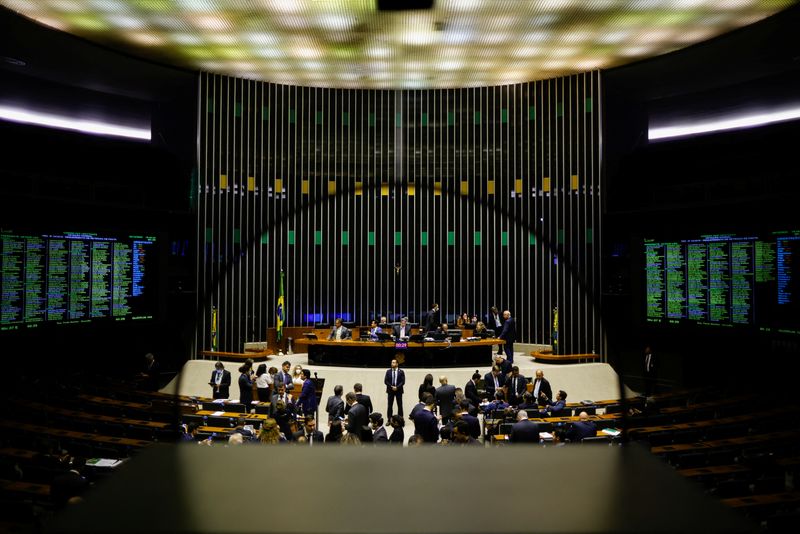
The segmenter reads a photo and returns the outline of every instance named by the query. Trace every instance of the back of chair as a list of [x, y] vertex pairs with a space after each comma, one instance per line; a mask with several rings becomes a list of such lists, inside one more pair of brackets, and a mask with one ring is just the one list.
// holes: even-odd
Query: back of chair
[[513, 423], [501, 423], [499, 427], [499, 433], [502, 434], [510, 434], [512, 429]]

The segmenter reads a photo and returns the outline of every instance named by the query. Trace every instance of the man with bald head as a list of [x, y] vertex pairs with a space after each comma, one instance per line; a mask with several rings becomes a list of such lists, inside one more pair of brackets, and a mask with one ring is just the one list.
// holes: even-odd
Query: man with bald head
[[592, 437], [596, 435], [597, 431], [595, 423], [589, 420], [588, 414], [584, 411], [579, 414], [579, 421], [572, 424], [572, 426], [568, 431], [566, 437], [574, 442], [580, 441], [586, 437]]
[[535, 377], [533, 381], [533, 396], [536, 402], [541, 406], [545, 406], [548, 399], [552, 397], [552, 389], [548, 380], [544, 378], [544, 374], [541, 369], [537, 369], [535, 373]]

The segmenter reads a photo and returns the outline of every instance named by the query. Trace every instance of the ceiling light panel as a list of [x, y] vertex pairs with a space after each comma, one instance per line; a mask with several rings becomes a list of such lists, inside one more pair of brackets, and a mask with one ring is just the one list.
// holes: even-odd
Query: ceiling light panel
[[679, 49], [762, 19], [795, 3], [791, 0], [436, 0], [434, 9], [418, 11], [379, 12], [375, 0], [0, 0], [2, 5], [49, 26], [134, 54], [183, 67], [281, 83], [335, 87], [392, 88], [437, 88], [523, 82], [599, 68], [607, 68]]

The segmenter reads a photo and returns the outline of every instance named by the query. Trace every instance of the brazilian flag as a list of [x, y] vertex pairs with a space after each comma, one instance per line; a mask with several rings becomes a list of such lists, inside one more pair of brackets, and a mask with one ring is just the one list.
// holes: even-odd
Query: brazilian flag
[[277, 321], [276, 319], [277, 340], [280, 341], [283, 336], [283, 327], [286, 310], [285, 309], [284, 286], [284, 273], [281, 269], [279, 287], [279, 294], [277, 304]]

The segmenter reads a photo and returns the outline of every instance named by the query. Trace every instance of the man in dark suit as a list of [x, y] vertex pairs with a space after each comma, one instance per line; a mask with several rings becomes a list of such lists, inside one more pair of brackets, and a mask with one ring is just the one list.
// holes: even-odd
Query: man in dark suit
[[373, 407], [370, 396], [366, 395], [362, 393], [363, 387], [361, 383], [356, 383], [353, 388], [357, 399], [357, 402], [365, 407], [367, 411], [367, 414], [371, 414], [373, 411]]
[[328, 422], [329, 426], [334, 421], [344, 417], [345, 412], [344, 410], [345, 404], [342, 398], [343, 390], [343, 386], [337, 384], [334, 388], [334, 394], [328, 398], [326, 406], [326, 411], [328, 414]]
[[279, 401], [283, 402], [290, 413], [294, 413], [295, 409], [294, 403], [292, 401], [292, 397], [286, 391], [286, 387], [283, 383], [278, 383], [276, 393], [271, 397], [270, 406], [270, 416], [273, 417], [275, 413], [276, 408]]
[[153, 391], [157, 391], [159, 388], [160, 364], [155, 360], [155, 356], [151, 353], [145, 354], [145, 363], [143, 371], [139, 376], [142, 382], [142, 387], [147, 390]]
[[403, 416], [403, 407], [402, 398], [404, 390], [405, 379], [405, 375], [403, 370], [399, 368], [398, 360], [396, 358], [391, 361], [391, 367], [386, 372], [384, 382], [386, 386], [388, 408], [387, 409], [387, 414], [390, 419], [393, 414], [393, 406], [395, 399], [397, 403], [397, 414]]
[[335, 318], [335, 325], [331, 329], [331, 331], [328, 337], [328, 340], [334, 340], [339, 341], [344, 340], [351, 339], [352, 335], [350, 330], [344, 326], [341, 318]]
[[439, 407], [439, 414], [441, 417], [443, 424], [447, 424], [450, 420], [452, 416], [454, 407], [455, 387], [454, 385], [449, 385], [447, 377], [443, 375], [439, 377], [440, 387], [436, 389], [435, 395], [436, 403]]
[[293, 390], [294, 386], [292, 378], [290, 371], [291, 364], [289, 361], [285, 361], [282, 363], [281, 370], [275, 375], [275, 383], [274, 387], [277, 391], [277, 385], [281, 383], [285, 385], [287, 391]]
[[310, 446], [320, 445], [324, 444], [324, 438], [322, 432], [316, 430], [316, 422], [314, 418], [306, 415], [304, 426], [304, 430], [300, 430], [294, 433], [292, 437], [294, 442], [298, 443], [298, 438], [302, 437], [306, 437], [306, 444]]
[[311, 379], [311, 371], [308, 369], [303, 369], [302, 372], [304, 380], [301, 392], [297, 404], [302, 413], [307, 415], [315, 413], [317, 406], [317, 401], [315, 384]]
[[533, 389], [532, 393], [535, 400], [540, 406], [546, 406], [547, 400], [553, 397], [551, 386], [548, 380], [544, 376], [543, 371], [537, 368], [533, 382]]
[[400, 319], [400, 324], [393, 326], [393, 334], [396, 340], [402, 340], [411, 336], [411, 328], [408, 324], [408, 317], [404, 317]]
[[644, 389], [644, 393], [645, 397], [648, 397], [655, 392], [655, 387], [657, 379], [657, 362], [656, 358], [652, 352], [651, 348], [648, 345], [645, 349], [643, 367]]
[[581, 412], [579, 415], [580, 421], [573, 423], [571, 427], [567, 432], [566, 437], [571, 440], [569, 441], [576, 442], [580, 441], [586, 437], [593, 437], [597, 435], [597, 429], [596, 424], [592, 421], [590, 421], [587, 412]]
[[516, 335], [516, 325], [515, 321], [511, 316], [510, 311], [506, 310], [503, 314], [504, 321], [502, 330], [498, 337], [506, 342], [504, 346], [503, 346], [506, 357], [509, 362], [513, 363], [513, 345]]
[[422, 436], [424, 442], [429, 443], [436, 443], [439, 438], [438, 418], [432, 413], [435, 405], [434, 397], [431, 395], [426, 398], [426, 406], [414, 417], [415, 430], [415, 434]]
[[427, 315], [425, 325], [424, 332], [426, 333], [431, 331], [435, 331], [440, 325], [441, 322], [440, 317], [440, 311], [438, 303], [433, 303], [433, 304]]
[[[495, 336], [498, 337], [502, 331], [503, 327], [503, 322], [502, 317], [499, 312], [497, 306], [492, 306], [489, 311], [485, 316], [485, 324], [487, 328], [492, 330], [495, 332]], [[503, 354], [502, 345], [498, 345], [498, 354]]]
[[231, 373], [223, 368], [224, 366], [222, 362], [218, 361], [215, 365], [215, 370], [212, 372], [209, 384], [212, 388], [212, 395], [214, 399], [229, 399], [229, 390], [231, 382]]
[[524, 411], [519, 411], [517, 415], [517, 422], [513, 424], [509, 437], [510, 442], [515, 443], [539, 443], [539, 432], [538, 425], [528, 419], [528, 414]]
[[491, 371], [484, 376], [484, 388], [489, 399], [494, 399], [496, 390], [504, 386], [506, 377], [501, 371], [497, 365], [493, 366]]
[[470, 405], [467, 399], [463, 399], [460, 403], [459, 407], [461, 412], [460, 415], [460, 420], [467, 422], [469, 429], [469, 433], [473, 438], [477, 438], [480, 436], [481, 432], [479, 419], [475, 416], [469, 413], [469, 409]]
[[513, 364], [507, 360], [504, 354], [495, 355], [495, 365], [499, 367], [502, 375], [507, 378], [511, 373]]
[[357, 401], [356, 394], [352, 392], [348, 392], [346, 396], [346, 402], [349, 407], [349, 411], [347, 413], [347, 421], [346, 428], [347, 432], [357, 435], [361, 438], [364, 434], [365, 430], [371, 434], [371, 431], [367, 428], [368, 420], [368, 414], [366, 408]]
[[411, 411], [409, 417], [410, 420], [414, 421], [417, 415], [423, 410], [427, 403], [427, 398], [429, 395], [432, 399], [433, 397], [432, 393], [426, 392], [422, 394], [422, 398], [419, 403], [414, 406]]
[[559, 390], [555, 401], [551, 401], [547, 398], [547, 403], [544, 410], [539, 411], [542, 417], [560, 417], [562, 411], [564, 411], [566, 407], [566, 402], [567, 394], [564, 390]]
[[506, 382], [508, 390], [508, 401], [511, 406], [517, 407], [522, 402], [522, 397], [527, 391], [527, 383], [526, 378], [520, 375], [518, 366], [512, 366], [511, 373]]
[[369, 415], [370, 423], [370, 427], [372, 431], [372, 439], [373, 443], [388, 444], [388, 436], [385, 427], [383, 426], [384, 422], [382, 415], [376, 411]]
[[477, 384], [481, 377], [480, 373], [476, 370], [473, 374], [471, 379], [467, 382], [464, 388], [464, 394], [471, 404], [476, 407], [480, 404], [481, 400], [478, 393]]

